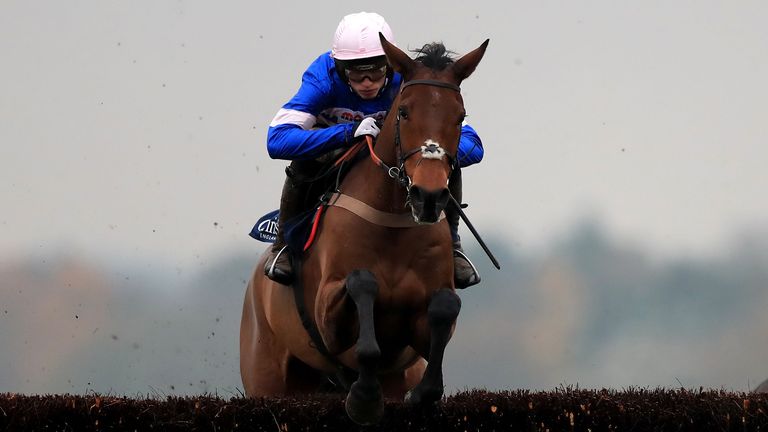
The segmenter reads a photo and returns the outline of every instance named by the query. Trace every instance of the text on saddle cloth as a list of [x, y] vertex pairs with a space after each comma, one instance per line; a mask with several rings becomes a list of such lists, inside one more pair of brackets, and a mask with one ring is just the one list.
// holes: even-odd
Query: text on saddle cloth
[[[315, 215], [322, 206], [321, 207], [305, 211], [294, 218], [285, 222], [284, 233], [285, 240], [293, 250], [302, 250], [305, 243], [310, 234], [311, 223], [315, 219]], [[249, 234], [253, 239], [268, 243], [274, 243], [277, 239], [277, 235], [279, 228], [279, 210], [274, 210], [261, 217], [256, 223]]]
[[278, 232], [279, 210], [274, 210], [261, 217], [256, 223], [249, 234], [253, 238], [260, 241], [270, 243], [274, 243]]

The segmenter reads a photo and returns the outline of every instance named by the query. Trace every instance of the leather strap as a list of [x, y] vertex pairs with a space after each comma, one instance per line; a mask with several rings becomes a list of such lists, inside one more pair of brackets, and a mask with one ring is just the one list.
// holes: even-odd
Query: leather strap
[[454, 84], [436, 80], [428, 79], [418, 79], [405, 82], [401, 87], [401, 92], [409, 86], [414, 85], [425, 85], [441, 87], [450, 89], [459, 92], [461, 91], [459, 86]]
[[[417, 223], [410, 212], [402, 213], [391, 213], [380, 211], [357, 199], [339, 192], [336, 192], [329, 197], [328, 205], [343, 208], [349, 211], [367, 221], [376, 225], [395, 228], [406, 228], [420, 226], [422, 225]], [[441, 212], [439, 220], [445, 219], [445, 213]]]
[[301, 254], [294, 253], [289, 249], [294, 270], [295, 276], [292, 286], [296, 308], [303, 326], [310, 337], [310, 346], [315, 349], [336, 368], [336, 372], [338, 380], [345, 388], [348, 392], [351, 383], [346, 382], [345, 376], [355, 376], [356, 372], [346, 366], [335, 356], [330, 353], [324, 342], [316, 324], [309, 314], [306, 306], [304, 297], [303, 270], [303, 262]]

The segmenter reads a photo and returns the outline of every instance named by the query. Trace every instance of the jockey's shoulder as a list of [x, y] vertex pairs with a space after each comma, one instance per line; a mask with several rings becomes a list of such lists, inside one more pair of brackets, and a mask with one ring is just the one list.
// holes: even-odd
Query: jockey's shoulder
[[305, 73], [310, 73], [316, 77], [331, 78], [333, 73], [335, 73], [335, 64], [333, 59], [330, 54], [330, 50], [326, 52], [321, 54], [312, 61], [306, 69]]

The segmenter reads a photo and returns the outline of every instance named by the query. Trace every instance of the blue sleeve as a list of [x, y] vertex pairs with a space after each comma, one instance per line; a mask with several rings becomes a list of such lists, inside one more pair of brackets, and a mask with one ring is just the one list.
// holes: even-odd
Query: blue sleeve
[[301, 86], [297, 92], [279, 111], [268, 130], [267, 137], [267, 149], [271, 158], [292, 160], [299, 159], [312, 159], [331, 151], [343, 147], [352, 141], [353, 123], [335, 125], [322, 129], [313, 129], [318, 115], [332, 104], [332, 78], [329, 74], [328, 63], [330, 58], [327, 53], [317, 58], [307, 69], [303, 74]]
[[462, 128], [461, 136], [458, 148], [458, 153], [457, 158], [460, 167], [466, 167], [478, 163], [482, 160], [484, 153], [482, 142], [475, 130], [469, 125], [465, 124]]
[[274, 159], [299, 160], [313, 159], [331, 151], [345, 146], [352, 138], [354, 124], [350, 123], [335, 125], [322, 129], [306, 130], [295, 124], [287, 123], [269, 127], [267, 139], [267, 148], [270, 157]]

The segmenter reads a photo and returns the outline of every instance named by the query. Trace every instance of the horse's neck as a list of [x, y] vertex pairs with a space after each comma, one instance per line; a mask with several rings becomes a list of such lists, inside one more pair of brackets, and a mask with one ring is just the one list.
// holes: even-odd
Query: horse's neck
[[[398, 183], [397, 179], [392, 178], [369, 157], [361, 163], [356, 164], [350, 171], [341, 185], [341, 192], [356, 198], [379, 210], [392, 213], [405, 213], [406, 190]], [[394, 148], [394, 135], [390, 128], [382, 130], [378, 138], [374, 151], [380, 159], [390, 166], [397, 166], [397, 160]]]

